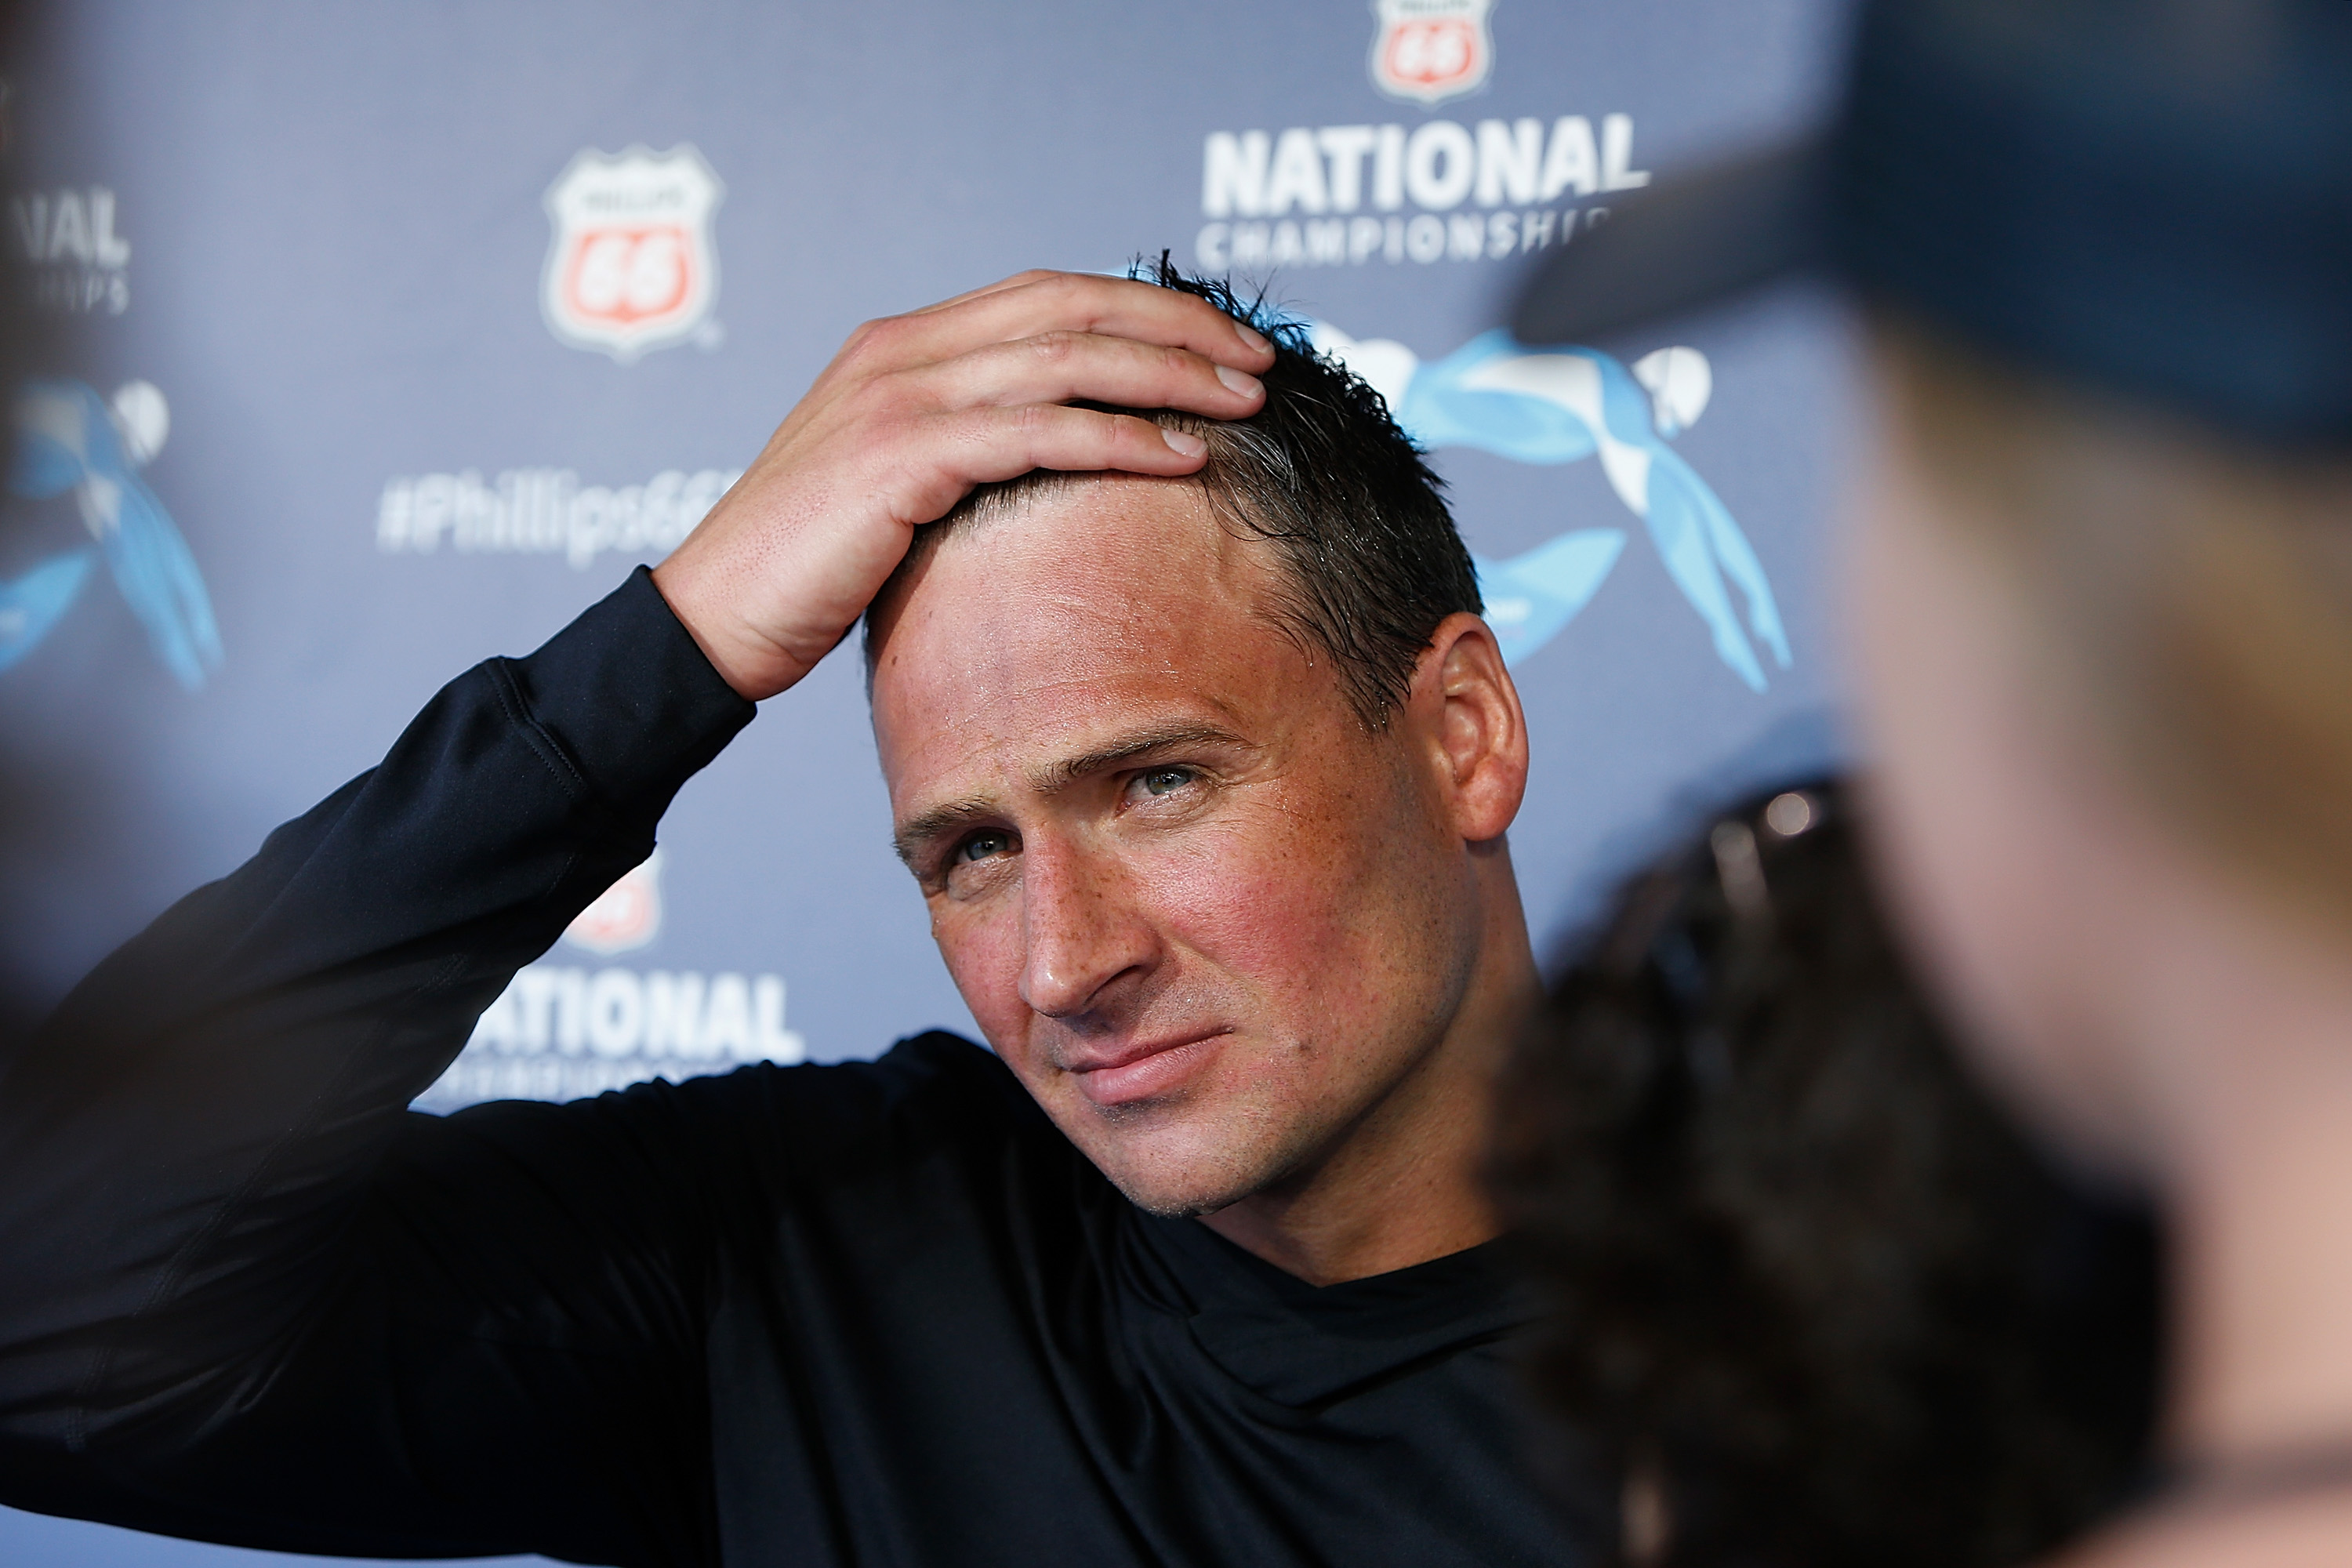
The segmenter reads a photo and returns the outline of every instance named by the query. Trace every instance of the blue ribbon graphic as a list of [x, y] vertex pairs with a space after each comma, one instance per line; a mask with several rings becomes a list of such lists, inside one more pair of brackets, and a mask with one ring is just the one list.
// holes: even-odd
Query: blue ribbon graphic
[[224, 659], [216, 623], [200, 572], [180, 531], [144, 479], [110, 409], [96, 391], [78, 381], [36, 381], [24, 386], [16, 405], [17, 449], [7, 489], [18, 498], [40, 500], [70, 492], [96, 544], [55, 555], [13, 581], [0, 582], [0, 670], [15, 663], [41, 641], [75, 603], [90, 575], [94, 558], [102, 554], [117, 586], [143, 626], [155, 657], [186, 689], [197, 689]]
[[[1484, 333], [1442, 360], [1423, 363], [1403, 345], [1386, 341], [1357, 342], [1326, 324], [1313, 323], [1312, 340], [1383, 392], [1400, 426], [1426, 447], [1469, 447], [1529, 464], [1564, 464], [1597, 456], [1613, 490], [1643, 525], [1675, 583], [1709, 628], [1717, 656], [1754, 691], [1767, 689], [1759, 645], [1781, 669], [1792, 663], [1787, 637], [1765, 571], [1747, 538], [1717, 495], [1666, 441], [1683, 418], [1612, 356], [1580, 346], [1530, 352], [1499, 331]], [[1524, 658], [1558, 634], [1591, 599], [1617, 562], [1625, 536], [1621, 529], [1571, 531], [1509, 561], [1474, 556], [1491, 621], [1510, 663]], [[1745, 602], [1745, 623], [1732, 603], [1732, 586]]]

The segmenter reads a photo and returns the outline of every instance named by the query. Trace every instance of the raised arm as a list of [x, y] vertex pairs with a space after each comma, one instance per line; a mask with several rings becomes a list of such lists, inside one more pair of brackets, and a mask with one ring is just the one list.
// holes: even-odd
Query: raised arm
[[[461, 1134], [404, 1109], [459, 1049], [479, 1008], [594, 895], [651, 849], [655, 824], [678, 786], [751, 718], [751, 707], [719, 681], [642, 573], [530, 658], [480, 665], [444, 689], [376, 768], [280, 830], [235, 875], [190, 895], [86, 978], [46, 1027], [0, 1058], [0, 1500], [26, 1506], [271, 1544], [381, 1550], [407, 1544], [379, 1534], [337, 1542], [311, 1521], [275, 1532], [252, 1516], [274, 1490], [290, 1513], [352, 1488], [335, 1465], [402, 1490], [394, 1426], [369, 1451], [363, 1425], [411, 1396], [378, 1317], [393, 1296], [446, 1291], [445, 1316], [485, 1280], [419, 1276], [361, 1286], [404, 1245], [382, 1211], [383, 1174], [401, 1143], [438, 1137], [448, 1152], [410, 1147], [408, 1165], [461, 1163]], [[311, 1412], [308, 1448], [238, 1418], [270, 1399], [313, 1405], [336, 1382], [373, 1376], [380, 1386], [347, 1388], [342, 1409]], [[513, 1195], [488, 1181], [446, 1194], [458, 1232]], [[437, 1549], [466, 1549], [419, 1508], [411, 1522]], [[389, 1521], [345, 1497], [347, 1517], [381, 1531]], [[248, 1447], [245, 1487], [217, 1466]], [[313, 1388], [289, 1392], [285, 1374], [299, 1364]]]

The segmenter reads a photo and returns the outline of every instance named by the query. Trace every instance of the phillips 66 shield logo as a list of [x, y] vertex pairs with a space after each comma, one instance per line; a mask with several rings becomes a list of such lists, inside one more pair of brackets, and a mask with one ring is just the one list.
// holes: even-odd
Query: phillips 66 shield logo
[[1373, 82], [1383, 93], [1431, 106], [1476, 89], [1486, 81], [1491, 68], [1493, 47], [1486, 20], [1493, 0], [1372, 0], [1378, 24], [1369, 65]]
[[564, 343], [606, 353], [626, 364], [646, 352], [698, 336], [717, 295], [718, 276], [711, 222], [725, 188], [691, 143], [660, 153], [636, 144], [614, 157], [589, 148], [577, 155], [545, 194], [552, 234], [542, 279], [541, 304], [550, 329]]

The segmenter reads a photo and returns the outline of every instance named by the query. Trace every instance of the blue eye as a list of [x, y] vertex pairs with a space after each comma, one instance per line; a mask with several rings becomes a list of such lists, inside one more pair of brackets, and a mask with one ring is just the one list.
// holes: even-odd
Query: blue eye
[[1140, 781], [1146, 792], [1156, 796], [1164, 796], [1192, 782], [1196, 775], [1188, 768], [1168, 767], [1150, 770], [1140, 775]]
[[953, 858], [960, 863], [971, 863], [1008, 852], [1013, 845], [1012, 835], [1000, 830], [987, 830], [972, 834], [958, 846]]

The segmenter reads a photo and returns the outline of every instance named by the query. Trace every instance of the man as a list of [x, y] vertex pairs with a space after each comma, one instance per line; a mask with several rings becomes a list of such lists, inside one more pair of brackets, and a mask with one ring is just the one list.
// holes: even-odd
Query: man
[[[1524, 720], [1434, 482], [1369, 390], [1198, 285], [1032, 274], [857, 332], [698, 533], [526, 660], [493, 660], [445, 689], [386, 758], [101, 965], [39, 1037], [0, 1056], [0, 1500], [221, 1540], [343, 1553], [542, 1552], [614, 1563], [1575, 1562], [1594, 1533], [1549, 1504], [1521, 1458], [1504, 1342], [1526, 1314], [1495, 1273], [1478, 1177], [1485, 1089], [1500, 1041], [1537, 986], [1503, 836], [1525, 787]], [[559, 1107], [499, 1103], [438, 1120], [404, 1110], [461, 1047], [475, 1014], [601, 889], [646, 854], [671, 795], [771, 698], [803, 676], [866, 615], [876, 729], [898, 834], [954, 977], [996, 1052], [929, 1034], [869, 1064], [746, 1071]]]

